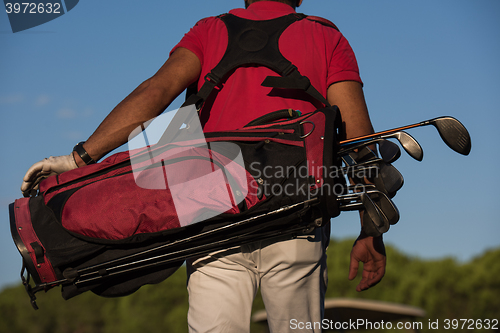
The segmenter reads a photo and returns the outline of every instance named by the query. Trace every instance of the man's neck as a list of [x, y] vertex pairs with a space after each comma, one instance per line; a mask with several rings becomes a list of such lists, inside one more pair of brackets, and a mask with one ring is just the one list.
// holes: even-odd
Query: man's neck
[[[244, 0], [245, 4], [245, 8], [247, 8], [253, 3], [260, 1], [272, 1], [279, 2], [283, 3], [284, 2], [273, 0]], [[295, 7], [293, 6], [291, 7], [295, 9]]]

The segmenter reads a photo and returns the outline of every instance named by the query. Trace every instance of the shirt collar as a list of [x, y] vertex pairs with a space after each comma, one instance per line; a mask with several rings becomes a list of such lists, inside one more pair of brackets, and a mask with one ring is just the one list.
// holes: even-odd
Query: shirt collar
[[247, 9], [247, 10], [256, 11], [261, 11], [278, 12], [283, 15], [284, 14], [296, 13], [295, 12], [295, 11], [291, 6], [284, 3], [273, 1], [259, 1], [252, 3]]

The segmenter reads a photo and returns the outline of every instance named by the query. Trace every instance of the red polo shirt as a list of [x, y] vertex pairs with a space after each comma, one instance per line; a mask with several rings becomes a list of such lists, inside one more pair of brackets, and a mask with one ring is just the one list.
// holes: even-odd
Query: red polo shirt
[[[205, 132], [239, 129], [252, 120], [267, 113], [281, 109], [292, 108], [305, 113], [313, 111], [317, 108], [305, 95], [294, 91], [283, 91], [278, 94], [271, 92], [272, 88], [260, 86], [264, 79], [269, 75], [276, 76], [275, 72], [265, 67], [239, 67], [223, 84], [221, 91], [214, 92], [201, 111], [201, 118]], [[335, 29], [307, 19], [304, 19], [293, 23], [284, 31], [279, 40], [279, 47], [282, 54], [298, 68], [300, 73], [308, 77], [315, 88], [325, 97], [328, 86], [336, 82], [350, 80], [361, 82], [355, 56], [349, 44], [342, 34]], [[199, 21], [174, 48], [183, 47], [195, 53], [200, 60], [202, 68], [198, 88], [204, 83], [204, 77], [221, 59], [226, 49], [228, 40], [227, 29], [222, 21], [214, 17], [209, 17]], [[254, 20], [267, 20], [293, 13], [293, 8], [285, 4], [272, 1], [259, 1], [252, 4], [246, 9], [233, 9], [230, 13], [243, 18]]]

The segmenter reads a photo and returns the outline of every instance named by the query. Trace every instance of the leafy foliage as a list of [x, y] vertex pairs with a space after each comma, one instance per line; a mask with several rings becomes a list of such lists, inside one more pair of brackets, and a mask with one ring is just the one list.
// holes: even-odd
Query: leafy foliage
[[[479, 257], [466, 263], [460, 263], [453, 259], [425, 260], [405, 255], [393, 247], [387, 246], [388, 265], [386, 276], [375, 288], [359, 293], [354, 290], [359, 278], [354, 281], [348, 281], [349, 254], [354, 240], [332, 241], [328, 250], [329, 284], [326, 297], [346, 297], [378, 300], [411, 305], [423, 308], [428, 316], [421, 321], [468, 318], [473, 319], [500, 319], [500, 248], [488, 251]], [[23, 285], [5, 289], [0, 293], [0, 331], [12, 333], [86, 333], [187, 332], [187, 317], [188, 301], [185, 270], [181, 268], [176, 273], [160, 284], [145, 286], [135, 293], [127, 297], [108, 299], [100, 297], [88, 292], [67, 301], [63, 300], [57, 290], [51, 290], [44, 294], [37, 294], [40, 310], [35, 311], [31, 308]], [[254, 311], [265, 308], [259, 296], [254, 303]], [[262, 332], [266, 329], [257, 324], [252, 324], [252, 332]], [[430, 331], [424, 324], [423, 332]]]

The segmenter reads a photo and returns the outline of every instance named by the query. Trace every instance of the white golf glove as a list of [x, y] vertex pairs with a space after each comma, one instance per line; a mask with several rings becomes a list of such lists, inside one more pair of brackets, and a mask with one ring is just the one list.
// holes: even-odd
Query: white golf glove
[[73, 153], [63, 156], [52, 156], [36, 163], [29, 168], [23, 179], [21, 190], [24, 196], [27, 198], [32, 190], [37, 190], [40, 182], [44, 179], [50, 176], [60, 174], [66, 171], [78, 168], [78, 166], [75, 161], [73, 157]]

